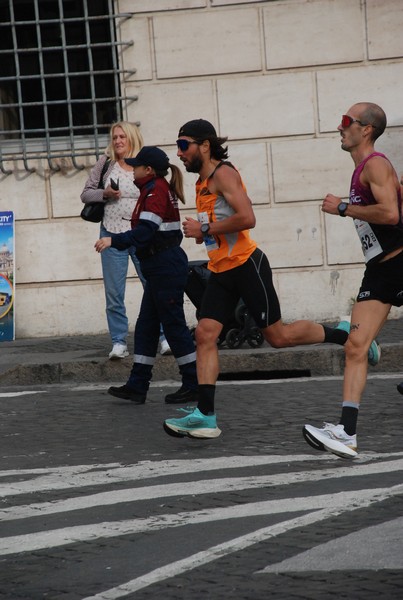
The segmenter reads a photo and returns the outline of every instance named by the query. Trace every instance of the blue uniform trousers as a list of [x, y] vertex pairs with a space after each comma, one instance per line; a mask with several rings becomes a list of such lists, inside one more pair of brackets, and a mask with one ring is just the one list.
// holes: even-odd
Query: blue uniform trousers
[[168, 343], [177, 362], [182, 378], [183, 385], [190, 389], [195, 389], [197, 385], [196, 364], [196, 356], [194, 342], [186, 323], [183, 306], [184, 298], [184, 291], [188, 276], [188, 263], [186, 253], [179, 246], [166, 249], [159, 253], [141, 260], [141, 270], [146, 281], [139, 313], [135, 328], [134, 339], [134, 362], [127, 385], [142, 394], [148, 390], [159, 341], [160, 322], [163, 328]]

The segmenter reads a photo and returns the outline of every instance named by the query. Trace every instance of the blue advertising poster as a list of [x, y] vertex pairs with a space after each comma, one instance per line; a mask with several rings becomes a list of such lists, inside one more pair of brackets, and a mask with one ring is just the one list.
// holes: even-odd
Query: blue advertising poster
[[6, 212], [0, 212], [0, 341], [10, 341], [15, 339], [14, 312], [14, 263], [14, 219], [13, 212], [8, 211]]

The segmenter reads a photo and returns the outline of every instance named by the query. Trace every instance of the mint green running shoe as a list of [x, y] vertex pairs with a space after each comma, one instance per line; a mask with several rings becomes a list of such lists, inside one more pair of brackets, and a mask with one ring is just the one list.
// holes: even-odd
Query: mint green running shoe
[[[373, 340], [368, 351], [368, 365], [375, 366], [379, 363], [381, 355], [381, 348], [377, 341]], [[340, 329], [349, 333], [350, 331], [350, 321], [342, 321], [337, 325], [336, 329]]]
[[373, 340], [370, 347], [368, 351], [368, 364], [372, 366], [376, 366], [379, 363], [381, 355], [381, 347], [376, 340]]
[[345, 321], [340, 321], [340, 322], [336, 327], [336, 329], [342, 330], [347, 332], [348, 334], [350, 331], [350, 323], [351, 322], [343, 320]]
[[197, 407], [182, 418], [174, 419], [174, 418], [165, 420], [163, 426], [166, 433], [175, 437], [188, 437], [205, 439], [218, 437], [221, 433], [221, 431], [217, 426], [215, 414], [207, 416], [200, 412]]

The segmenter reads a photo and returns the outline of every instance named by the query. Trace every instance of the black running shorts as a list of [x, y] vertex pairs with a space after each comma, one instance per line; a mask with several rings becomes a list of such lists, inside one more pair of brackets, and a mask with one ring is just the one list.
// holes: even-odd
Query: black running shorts
[[399, 307], [403, 305], [403, 251], [394, 257], [386, 261], [367, 266], [357, 298], [357, 302], [372, 300], [376, 300], [388, 304]]
[[281, 317], [280, 307], [278, 297], [273, 285], [271, 268], [267, 257], [258, 247], [245, 263], [240, 266], [221, 273], [211, 273], [203, 298], [199, 318], [206, 318], [213, 319], [225, 325], [232, 315], [241, 297], [258, 326], [262, 329], [278, 321]]

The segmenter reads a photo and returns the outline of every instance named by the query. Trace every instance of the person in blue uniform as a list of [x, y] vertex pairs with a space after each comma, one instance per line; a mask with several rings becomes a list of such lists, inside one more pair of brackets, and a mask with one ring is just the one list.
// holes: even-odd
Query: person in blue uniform
[[[143, 275], [146, 281], [134, 336], [134, 361], [128, 381], [122, 386], [109, 388], [108, 393], [116, 397], [131, 401], [137, 404], [144, 404], [152, 375], [159, 340], [160, 322], [182, 376], [182, 385], [180, 389], [164, 398], [167, 403], [186, 403], [197, 400], [196, 354], [193, 340], [186, 323], [184, 312], [184, 291], [188, 275], [188, 258], [180, 245], [183, 237], [178, 202], [184, 202], [183, 177], [177, 166], [170, 164], [168, 156], [159, 147], [145, 145], [134, 158], [125, 159], [126, 163], [133, 167], [134, 181], [140, 192], [131, 220], [131, 230], [98, 239], [94, 246], [98, 253], [109, 247], [124, 250], [131, 246], [135, 246]], [[172, 171], [171, 181], [167, 181], [168, 168]]]

